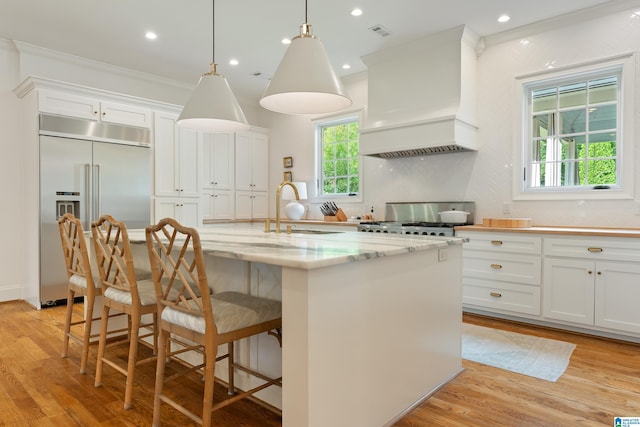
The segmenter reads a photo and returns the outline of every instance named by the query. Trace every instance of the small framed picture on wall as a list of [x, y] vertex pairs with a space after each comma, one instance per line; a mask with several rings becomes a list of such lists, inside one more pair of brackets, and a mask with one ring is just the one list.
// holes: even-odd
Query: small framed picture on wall
[[283, 164], [284, 168], [291, 168], [293, 165], [293, 161], [292, 157], [284, 157], [283, 160]]
[[283, 175], [284, 181], [292, 182], [292, 172], [288, 171], [285, 171]]

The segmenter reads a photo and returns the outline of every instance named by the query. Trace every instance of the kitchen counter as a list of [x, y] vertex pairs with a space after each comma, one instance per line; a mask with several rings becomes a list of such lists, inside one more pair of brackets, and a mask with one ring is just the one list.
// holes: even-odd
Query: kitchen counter
[[[257, 397], [283, 409], [283, 427], [372, 426], [389, 425], [462, 371], [461, 352], [461, 299], [462, 239], [426, 236], [383, 236], [352, 231], [324, 234], [264, 233], [264, 223], [227, 223], [199, 229], [204, 249], [209, 282], [215, 291], [236, 290], [283, 301], [283, 347], [279, 350], [276, 340], [266, 335], [242, 344], [241, 361], [268, 374], [283, 375], [283, 391], [270, 387]], [[142, 230], [129, 230], [131, 243], [142, 243], [145, 239]], [[221, 367], [215, 371], [224, 380], [227, 371]], [[136, 244], [138, 251], [145, 246]]]
[[536, 226], [524, 228], [494, 227], [479, 225], [471, 225], [467, 226], [456, 226], [455, 231], [475, 231], [498, 232], [521, 233], [544, 234], [582, 235], [583, 236], [630, 237], [636, 238], [640, 236], [640, 229], [630, 228], [584, 227], [550, 226]]
[[[322, 225], [344, 227], [355, 227], [361, 222], [360, 220], [336, 221], [325, 221], [321, 219], [304, 219], [299, 220], [281, 219], [281, 224], [298, 225], [306, 226], [307, 225]], [[205, 226], [212, 225], [216, 225], [234, 223], [259, 223], [264, 224], [264, 220], [242, 220], [234, 221], [236, 220], [227, 221], [206, 220], [202, 221]], [[271, 224], [274, 225], [277, 220], [274, 218], [269, 218]]]
[[[286, 233], [264, 232], [264, 224], [252, 223], [226, 223], [199, 229], [204, 254], [252, 262], [259, 262], [284, 267], [312, 269], [358, 261], [447, 247], [451, 245], [461, 245], [464, 240], [451, 237], [384, 235], [368, 233], [344, 232], [320, 232], [320, 234], [303, 234], [294, 229], [290, 234]], [[144, 243], [145, 237], [144, 230], [129, 230], [129, 238], [132, 243]]]

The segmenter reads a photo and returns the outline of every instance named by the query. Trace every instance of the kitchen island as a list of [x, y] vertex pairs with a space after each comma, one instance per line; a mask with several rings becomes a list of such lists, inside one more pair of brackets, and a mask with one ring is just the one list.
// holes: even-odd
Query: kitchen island
[[[371, 427], [389, 425], [461, 371], [461, 299], [462, 239], [424, 236], [378, 235], [357, 232], [293, 234], [265, 232], [263, 224], [235, 223], [199, 229], [207, 265], [209, 281], [216, 292], [231, 289], [283, 300], [283, 346], [280, 353], [276, 340], [265, 335], [242, 345], [239, 354], [253, 365], [268, 374], [277, 374], [281, 368], [283, 378], [281, 403], [269, 388], [260, 398], [282, 408], [284, 427], [325, 426]], [[131, 243], [144, 242], [144, 231], [130, 230]]]

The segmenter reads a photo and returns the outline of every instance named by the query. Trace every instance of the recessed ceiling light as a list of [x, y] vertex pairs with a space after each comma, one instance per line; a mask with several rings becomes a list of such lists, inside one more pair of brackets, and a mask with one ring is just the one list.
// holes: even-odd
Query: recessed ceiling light
[[520, 44], [524, 46], [528, 46], [530, 43], [531, 42], [527, 39], [522, 39], [521, 41], [520, 39]]
[[363, 12], [362, 10], [358, 8], [355, 8], [351, 10], [350, 14], [353, 16], [361, 16]]
[[291, 39], [287, 38], [283, 38], [281, 41], [281, 43], [286, 45], [291, 44]]
[[351, 66], [349, 64], [345, 64], [341, 67], [346, 70], [347, 70], [351, 68]]
[[156, 33], [151, 31], [147, 31], [145, 34], [145, 37], [150, 40], [155, 40], [157, 38], [157, 34]]
[[503, 23], [508, 22], [510, 20], [510, 16], [505, 14], [503, 14], [498, 18], [498, 22]]
[[239, 64], [238, 60], [236, 59], [231, 59], [229, 62], [229, 64], [234, 66]]

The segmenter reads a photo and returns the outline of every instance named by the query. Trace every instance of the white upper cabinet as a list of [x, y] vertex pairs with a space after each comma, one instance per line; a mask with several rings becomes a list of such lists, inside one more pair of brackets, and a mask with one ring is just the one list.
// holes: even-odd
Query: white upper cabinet
[[39, 91], [39, 111], [47, 113], [73, 117], [95, 121], [100, 121], [144, 128], [150, 128], [152, 123], [152, 110], [136, 106], [102, 100], [92, 97], [44, 89]]
[[224, 190], [234, 190], [234, 159], [235, 141], [234, 134], [230, 133], [220, 134], [207, 134], [206, 132], [203, 136], [203, 181], [202, 185], [203, 189]]
[[155, 170], [155, 196], [186, 197], [200, 197], [199, 173], [200, 169], [199, 162], [199, 132], [179, 127], [174, 124], [177, 116], [167, 113], [156, 113], [154, 126]]
[[258, 132], [243, 132], [241, 133], [236, 133], [235, 149], [236, 154], [235, 161], [235, 168], [236, 190], [251, 191], [268, 191], [268, 135]]

